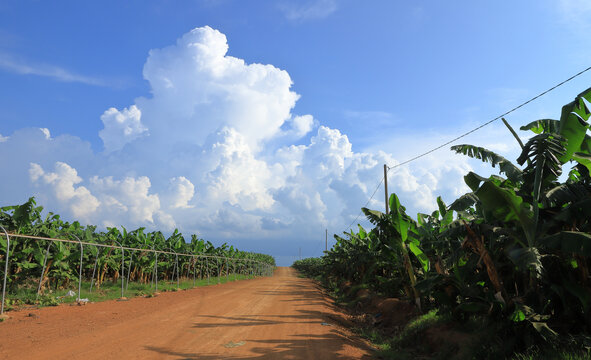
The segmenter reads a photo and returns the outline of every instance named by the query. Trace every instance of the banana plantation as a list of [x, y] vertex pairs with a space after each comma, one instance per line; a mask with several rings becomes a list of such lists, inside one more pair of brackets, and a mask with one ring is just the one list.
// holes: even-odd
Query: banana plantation
[[[121, 298], [131, 283], [148, 285], [157, 291], [159, 283], [176, 283], [175, 289], [180, 288], [180, 283], [190, 281], [195, 285], [197, 280], [217, 281], [256, 276], [269, 275], [275, 264], [274, 258], [268, 255], [241, 251], [225, 244], [217, 247], [193, 234], [188, 242], [177, 229], [167, 239], [161, 231], [147, 232], [143, 227], [129, 232], [124, 228], [109, 228], [105, 231], [98, 231], [96, 226], [83, 226], [78, 222], [64, 222], [59, 215], [51, 213], [42, 218], [42, 207], [36, 205], [34, 198], [30, 198], [27, 202], [21, 205], [0, 208], [0, 225], [6, 232], [0, 232], [0, 282], [4, 278], [7, 295], [33, 291], [37, 296], [63, 289], [80, 289], [83, 282], [88, 292], [99, 291], [103, 286], [121, 283]], [[3, 311], [5, 301], [3, 292]]]
[[390, 214], [363, 208], [363, 212], [375, 227], [369, 231], [361, 227], [336, 238], [336, 244], [319, 259], [296, 262], [296, 267], [333, 285], [348, 283], [366, 288], [384, 296], [407, 299], [422, 315], [433, 310], [459, 324], [477, 321], [490, 332], [483, 346], [486, 356], [502, 357], [543, 344], [557, 344], [564, 347], [575, 346], [588, 349], [591, 344], [591, 137], [588, 133], [591, 108], [591, 89], [587, 89], [564, 107], [559, 120], [545, 119], [534, 121], [522, 127], [528, 139], [525, 143], [504, 119], [509, 139], [517, 141], [522, 150], [515, 163], [489, 150], [471, 145], [459, 145], [451, 147], [456, 153], [487, 162], [499, 170], [499, 174], [486, 177], [470, 172], [463, 178], [471, 191], [448, 205], [438, 198], [438, 210], [428, 214], [408, 215], [394, 193], [389, 198]]

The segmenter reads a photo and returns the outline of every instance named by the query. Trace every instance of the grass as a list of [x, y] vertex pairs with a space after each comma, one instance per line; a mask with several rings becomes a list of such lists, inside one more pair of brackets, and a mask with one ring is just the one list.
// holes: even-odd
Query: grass
[[[421, 333], [429, 328], [445, 323], [449, 322], [449, 318], [438, 314], [436, 310], [432, 310], [413, 319], [404, 327], [400, 333], [389, 336], [383, 333], [378, 329], [371, 327], [357, 329], [357, 333], [361, 336], [369, 340], [377, 349], [375, 354], [378, 359], [393, 359], [400, 360], [420, 358], [427, 358], [428, 354], [425, 354], [425, 349], [421, 341], [416, 340], [421, 338]], [[443, 348], [440, 355], [433, 358], [442, 359], [448, 358], [449, 354]]]
[[407, 344], [411, 343], [416, 342], [416, 337], [423, 331], [429, 328], [440, 324], [449, 320], [449, 319], [438, 314], [436, 310], [432, 310], [424, 314], [419, 316], [412, 320], [407, 324], [399, 335], [394, 339], [394, 343], [399, 344]]
[[[41, 307], [46, 306], [54, 306], [63, 303], [73, 303], [77, 301], [78, 295], [66, 296], [69, 290], [73, 291], [77, 294], [78, 290], [78, 286], [77, 282], [73, 282], [69, 287], [52, 291], [53, 290], [45, 291], [37, 297], [36, 288], [20, 288], [13, 292], [7, 293], [5, 304], [5, 310], [11, 310], [26, 305], [33, 305]], [[166, 281], [160, 280], [158, 283], [158, 292], [166, 292], [184, 290], [190, 289], [196, 287], [200, 287], [253, 278], [251, 275], [229, 275], [231, 276], [211, 277], [208, 283], [207, 278], [201, 279], [196, 279], [195, 284], [192, 278], [181, 279], [177, 286], [177, 281]], [[94, 285], [91, 293], [90, 290], [90, 282], [84, 280], [81, 285], [81, 290], [80, 299], [87, 299], [91, 302], [96, 302], [119, 299], [121, 296], [121, 282], [105, 282], [98, 288]], [[124, 285], [123, 297], [129, 298], [136, 297], [150, 297], [155, 296], [156, 290], [154, 284], [143, 284], [130, 281], [126, 290]]]
[[586, 350], [581, 348], [580, 343], [579, 346], [572, 346], [575, 348], [579, 348], [579, 350], [573, 350], [573, 348], [567, 349], [564, 345], [559, 348], [544, 348], [542, 349], [538, 347], [532, 349], [524, 353], [515, 354], [512, 358], [512, 360], [584, 360], [591, 359], [591, 351], [588, 347]]

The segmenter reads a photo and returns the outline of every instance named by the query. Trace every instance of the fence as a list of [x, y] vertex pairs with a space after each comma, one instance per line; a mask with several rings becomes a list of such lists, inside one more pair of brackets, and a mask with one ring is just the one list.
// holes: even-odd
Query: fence
[[[134, 256], [139, 251], [140, 255], [135, 257], [138, 261], [149, 253], [154, 257], [154, 267], [146, 273], [150, 278], [150, 287], [154, 287], [158, 292], [158, 255], [169, 255], [174, 257], [171, 279], [173, 281], [176, 273], [177, 287], [180, 287], [180, 280], [181, 268], [179, 264], [179, 257], [189, 259], [193, 269], [193, 287], [195, 287], [197, 266], [199, 261], [200, 277], [204, 278], [204, 267], [209, 285], [211, 274], [217, 275], [218, 283], [225, 269], [226, 280], [230, 280], [230, 266], [235, 281], [238, 274], [252, 276], [271, 276], [275, 266], [254, 259], [226, 257], [217, 255], [176, 253], [171, 247], [164, 250], [150, 248], [135, 248], [123, 246], [115, 240], [117, 245], [81, 241], [78, 237], [72, 235], [76, 240], [63, 239], [15, 234], [10, 234], [0, 225], [1, 232], [0, 237], [5, 237], [7, 241], [4, 269], [0, 315], [4, 313], [4, 309], [6, 293], [6, 287], [9, 270], [11, 239], [14, 243], [18, 239], [29, 239], [39, 241], [47, 241], [47, 247], [45, 253], [37, 291], [37, 297], [41, 292], [42, 284], [47, 272], [47, 262], [50, 252], [51, 246], [57, 243], [67, 243], [79, 245], [80, 249], [80, 256], [78, 276], [78, 293], [77, 301], [80, 301], [84, 263], [84, 247], [95, 247], [97, 251], [90, 280], [89, 292], [92, 292], [101, 250], [106, 249], [120, 250], [121, 258], [121, 265], [118, 271], [121, 282], [121, 297], [123, 298], [129, 284]], [[125, 253], [129, 253], [128, 262]], [[126, 263], [128, 271], [125, 277]], [[106, 256], [116, 256], [110, 253]]]

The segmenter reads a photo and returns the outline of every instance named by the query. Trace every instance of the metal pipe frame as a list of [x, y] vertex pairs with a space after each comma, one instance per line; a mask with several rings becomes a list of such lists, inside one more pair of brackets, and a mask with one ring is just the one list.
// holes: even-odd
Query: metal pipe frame
[[5, 297], [6, 291], [6, 285], [8, 272], [8, 268], [10, 249], [10, 238], [7, 231], [6, 232], [5, 228], [0, 225], [0, 229], [4, 232], [7, 239], [7, 246], [6, 253], [5, 266], [3, 283], [2, 292], [2, 300], [0, 308], [0, 314], [1, 316], [4, 312]]
[[36, 300], [37, 300], [40, 293], [41, 286], [44, 275], [47, 262], [47, 258], [49, 253], [50, 246], [54, 243], [50, 242], [49, 242], [46, 250], [44, 260], [41, 274], [37, 292], [36, 295]]
[[72, 234], [71, 235], [77, 239], [80, 244], [81, 253], [80, 257], [79, 276], [78, 289], [78, 293], [77, 302], [80, 302], [81, 296], [80, 298], [81, 292], [81, 282], [82, 276], [83, 256], [83, 245], [81, 241], [76, 235]]
[[[153, 274], [156, 290], [158, 289], [158, 278], [157, 273], [158, 257], [158, 253], [175, 255], [175, 266], [178, 267], [178, 255], [182, 256], [201, 257], [205, 259], [209, 285], [211, 274], [209, 267], [209, 259], [216, 259], [218, 283], [221, 283], [221, 277], [220, 260], [225, 260], [227, 266], [229, 258], [216, 255], [194, 254], [181, 254], [174, 251], [166, 251], [151, 249], [145, 249], [126, 247], [113, 238], [112, 240], [119, 246], [98, 243], [81, 241], [77, 236], [73, 235], [78, 241], [63, 239], [17, 234], [9, 234], [4, 227], [0, 226], [0, 230], [4, 231], [4, 235], [7, 239], [7, 244], [4, 275], [2, 291], [2, 301], [0, 309], [0, 314], [4, 314], [4, 307], [6, 295], [6, 286], [8, 274], [8, 268], [10, 252], [10, 239], [21, 238], [25, 239], [48, 240], [58, 242], [72, 243], [79, 244], [81, 248], [81, 256], [79, 276], [79, 287], [78, 300], [80, 299], [82, 266], [83, 262], [83, 245], [90, 245], [98, 248], [97, 256], [91, 282], [91, 289], [101, 247], [110, 248], [120, 248], [122, 253], [121, 279], [122, 277], [121, 298], [124, 294], [125, 265], [124, 262], [125, 250], [136, 251], [145, 251], [152, 252], [156, 255], [155, 264], [155, 273]], [[250, 259], [241, 259], [251, 264], [250, 269], [254, 276], [272, 276], [273, 270], [273, 266], [263, 262]], [[177, 286], [179, 286], [180, 280], [180, 269], [177, 272]], [[227, 270], [227, 277], [229, 275]]]
[[96, 270], [100, 254], [101, 248], [99, 247], [97, 247], [97, 253], [94, 266], [93, 269], [93, 273], [91, 279], [91, 283], [89, 288], [89, 292], [93, 291], [92, 290], [93, 285], [94, 281], [94, 277], [96, 273]]
[[125, 275], [124, 270], [124, 249], [123, 247], [117, 240], [113, 239], [119, 246], [122, 252], [121, 271], [120, 278], [121, 276], [121, 298], [125, 297], [124, 296], [124, 279]]

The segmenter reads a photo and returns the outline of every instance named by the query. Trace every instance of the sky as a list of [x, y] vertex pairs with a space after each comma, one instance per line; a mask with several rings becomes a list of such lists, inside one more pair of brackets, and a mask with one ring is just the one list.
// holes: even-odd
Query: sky
[[[590, 26], [591, 4], [585, 0], [477, 2], [311, 0], [291, 1], [187, 0], [105, 2], [2, 0], [0, 10], [0, 206], [20, 204], [32, 196], [48, 211], [59, 213], [67, 220], [107, 227], [145, 228], [170, 233], [177, 227], [184, 235], [196, 234], [219, 245], [225, 242], [243, 250], [272, 254], [280, 265], [290, 265], [296, 258], [322, 255], [327, 228], [329, 246], [334, 243], [331, 234], [342, 234], [351, 224], [371, 227], [359, 213], [362, 206], [383, 210], [383, 187], [371, 197], [383, 175], [383, 165], [394, 166], [477, 127], [591, 65]], [[448, 147], [388, 172], [389, 191], [397, 193], [410, 215], [435, 211], [437, 195], [448, 203], [469, 190], [462, 179], [470, 170], [486, 176], [496, 171], [489, 166], [451, 152]], [[540, 118], [558, 118], [561, 107], [591, 85], [591, 71], [505, 117], [515, 129]], [[484, 146], [514, 161], [519, 156], [519, 146], [500, 120], [456, 142]]]

